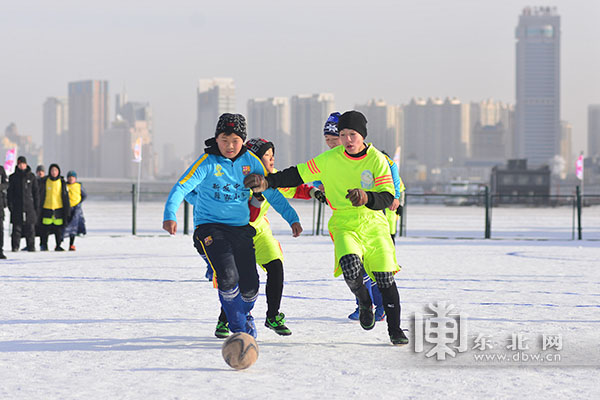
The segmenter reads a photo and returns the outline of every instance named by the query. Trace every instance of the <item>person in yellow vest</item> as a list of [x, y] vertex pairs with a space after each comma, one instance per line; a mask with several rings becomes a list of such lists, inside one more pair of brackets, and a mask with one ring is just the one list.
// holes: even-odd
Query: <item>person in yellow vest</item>
[[77, 176], [76, 172], [71, 170], [67, 174], [67, 188], [71, 210], [71, 220], [66, 226], [63, 232], [64, 236], [69, 236], [70, 243], [69, 244], [69, 251], [75, 251], [76, 249], [74, 244], [76, 235], [86, 235], [86, 229], [85, 220], [82, 209], [81, 204], [87, 197], [87, 195], [80, 182], [77, 182]]
[[49, 175], [42, 179], [41, 190], [41, 203], [42, 207], [41, 214], [41, 224], [42, 228], [41, 237], [41, 251], [48, 251], [48, 235], [54, 232], [56, 244], [55, 251], [65, 251], [61, 246], [63, 238], [63, 229], [70, 215], [70, 203], [66, 183], [60, 173], [60, 167], [56, 164], [51, 164], [49, 168]]

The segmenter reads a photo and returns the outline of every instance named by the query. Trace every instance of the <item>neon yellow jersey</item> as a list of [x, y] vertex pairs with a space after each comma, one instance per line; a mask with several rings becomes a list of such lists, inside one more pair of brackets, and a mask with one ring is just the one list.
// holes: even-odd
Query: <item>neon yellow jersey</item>
[[45, 184], [46, 193], [43, 205], [43, 208], [53, 210], [59, 209], [63, 207], [62, 194], [61, 196], [62, 186], [62, 182], [60, 179], [52, 180], [48, 178]]
[[304, 182], [308, 182], [318, 180], [322, 181], [330, 207], [334, 210], [366, 209], [366, 206], [354, 207], [346, 197], [348, 189], [360, 188], [366, 191], [379, 192], [387, 192], [394, 195], [395, 189], [389, 165], [384, 154], [379, 151], [370, 144], [368, 148], [365, 155], [359, 158], [353, 158], [346, 154], [343, 146], [338, 146], [317, 156], [305, 163], [297, 165], [298, 171]]

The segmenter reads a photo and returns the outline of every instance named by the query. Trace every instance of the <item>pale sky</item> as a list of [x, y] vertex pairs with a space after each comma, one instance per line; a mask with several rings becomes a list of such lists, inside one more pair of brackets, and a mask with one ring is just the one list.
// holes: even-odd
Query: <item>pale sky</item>
[[587, 105], [600, 103], [600, 0], [560, 0], [538, 4], [514, 0], [488, 0], [282, 1], [155, 1], [102, 0], [97, 2], [64, 0], [0, 0], [0, 130], [14, 121], [22, 134], [32, 135], [40, 145], [42, 140], [42, 105], [47, 97], [66, 97], [68, 81], [98, 79], [109, 80], [111, 117], [114, 109], [114, 96], [125, 84], [130, 100], [149, 102], [154, 113], [156, 150], [162, 158], [162, 144], [174, 140], [181, 154], [193, 147], [197, 81], [202, 78], [229, 77], [235, 78], [238, 112], [245, 113], [248, 98], [327, 92], [335, 93], [337, 110], [343, 111], [372, 98], [382, 99], [391, 104], [405, 104], [413, 97], [457, 97], [465, 103], [491, 98], [515, 103], [515, 31], [520, 13], [525, 6], [556, 6], [561, 17], [562, 76], [561, 119], [571, 122], [574, 132], [573, 152], [585, 149], [587, 141]]

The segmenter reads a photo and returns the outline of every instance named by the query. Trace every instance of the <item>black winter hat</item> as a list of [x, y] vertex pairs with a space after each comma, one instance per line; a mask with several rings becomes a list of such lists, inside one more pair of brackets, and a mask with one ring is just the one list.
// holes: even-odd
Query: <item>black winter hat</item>
[[23, 156], [19, 156], [17, 159], [17, 164], [22, 163], [28, 164], [27, 163], [26, 157]]
[[340, 132], [344, 129], [352, 129], [356, 131], [365, 139], [367, 135], [367, 119], [362, 113], [358, 111], [352, 110], [344, 113], [339, 117], [338, 126], [338, 132]]
[[233, 133], [239, 136], [245, 141], [247, 136], [246, 127], [246, 121], [243, 115], [239, 114], [224, 113], [220, 116], [216, 127], [215, 136], [216, 137], [221, 133], [229, 134]]
[[40, 172], [45, 172], [44, 166], [42, 165], [38, 165], [36, 169], [36, 173], [42, 171]]
[[275, 152], [274, 144], [271, 142], [261, 138], [252, 138], [246, 143], [246, 147], [253, 153], [260, 158], [267, 152], [270, 147]]

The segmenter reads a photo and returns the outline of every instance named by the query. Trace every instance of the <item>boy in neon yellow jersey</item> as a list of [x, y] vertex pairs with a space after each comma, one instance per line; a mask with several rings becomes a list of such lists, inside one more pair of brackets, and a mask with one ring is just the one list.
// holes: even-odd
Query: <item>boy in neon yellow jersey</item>
[[392, 204], [395, 191], [390, 169], [385, 156], [371, 145], [364, 142], [367, 133], [365, 116], [358, 111], [348, 111], [340, 116], [338, 124], [342, 145], [321, 154], [307, 162], [266, 177], [255, 174], [249, 175], [244, 182], [246, 186], [260, 192], [271, 188], [296, 186], [305, 181], [322, 180], [327, 196], [327, 200], [333, 211], [328, 228], [334, 242], [336, 262], [335, 276], [343, 275], [348, 286], [359, 300], [360, 324], [364, 330], [372, 329], [375, 323], [371, 298], [363, 282], [364, 271], [376, 282], [382, 294], [390, 339], [395, 346], [409, 343], [400, 326], [400, 302], [394, 275], [399, 269], [386, 218], [381, 211]]

